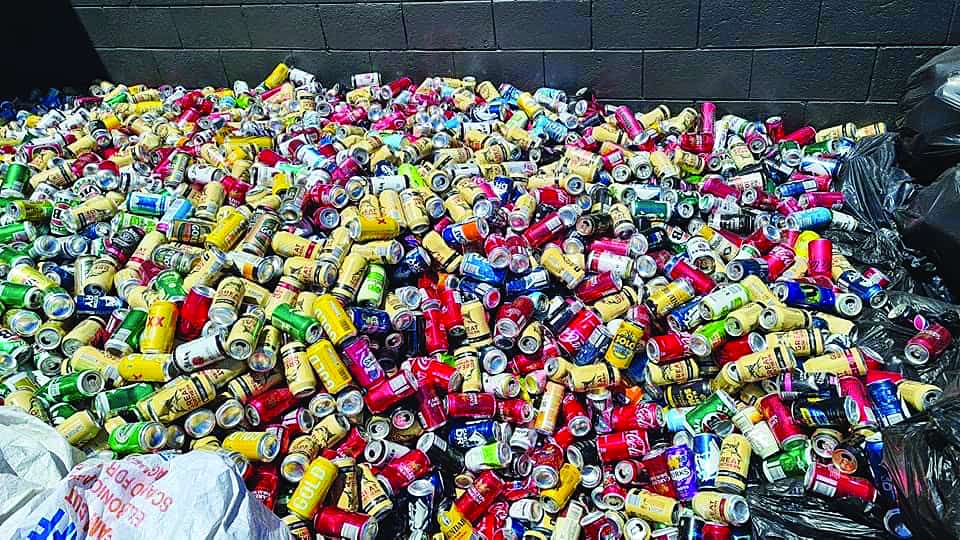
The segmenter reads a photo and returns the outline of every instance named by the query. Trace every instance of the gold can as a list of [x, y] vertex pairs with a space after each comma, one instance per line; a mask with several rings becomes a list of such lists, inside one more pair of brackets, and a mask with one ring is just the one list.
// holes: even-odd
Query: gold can
[[173, 355], [169, 353], [145, 354], [138, 353], [125, 355], [119, 362], [117, 367], [120, 377], [129, 382], [168, 382], [173, 378], [174, 368]]
[[928, 407], [940, 398], [943, 393], [942, 389], [934, 385], [903, 379], [897, 385], [898, 394], [913, 410], [921, 412], [925, 411]]
[[491, 344], [492, 342], [491, 332], [487, 318], [486, 311], [483, 305], [479, 300], [471, 299], [462, 304], [461, 311], [463, 317], [467, 343], [476, 348]]
[[436, 231], [431, 230], [422, 238], [422, 245], [428, 251], [431, 256], [446, 272], [451, 273], [456, 272], [459, 267], [462, 257], [448, 245]]
[[625, 286], [619, 292], [605, 296], [590, 306], [600, 315], [602, 322], [607, 323], [624, 315], [628, 312], [630, 308], [637, 304], [639, 299], [633, 287]]
[[303, 477], [297, 485], [288, 502], [287, 507], [289, 511], [305, 519], [311, 519], [333, 485], [339, 471], [338, 467], [331, 461], [322, 457], [316, 457], [306, 469]]
[[457, 371], [462, 377], [463, 381], [461, 387], [461, 392], [482, 392], [482, 381], [480, 365], [480, 359], [478, 351], [473, 346], [462, 346], [453, 351], [455, 362], [455, 367]]
[[736, 393], [742, 386], [738, 378], [736, 367], [733, 363], [728, 363], [721, 367], [719, 371], [716, 375], [710, 382], [710, 388], [714, 391], [722, 390], [732, 395]]
[[214, 284], [218, 277], [222, 275], [229, 262], [224, 252], [215, 246], [208, 246], [206, 250], [201, 254], [199, 263], [184, 279], [183, 288], [188, 291], [197, 285], [210, 286]]
[[423, 196], [416, 189], [405, 189], [399, 193], [401, 207], [406, 225], [414, 234], [423, 235], [429, 228], [430, 224]]
[[231, 357], [237, 360], [248, 360], [253, 353], [266, 322], [266, 314], [262, 308], [254, 308], [243, 315], [233, 325], [224, 344], [225, 352]]
[[565, 392], [564, 386], [553, 381], [548, 381], [541, 399], [540, 406], [535, 417], [532, 425], [533, 429], [543, 434], [547, 435], [551, 434], [555, 431], [561, 405]]
[[350, 426], [344, 417], [338, 414], [330, 414], [317, 422], [310, 434], [323, 449], [329, 448], [344, 438], [347, 434]]
[[161, 353], [169, 353], [173, 350], [178, 312], [177, 305], [172, 302], [161, 300], [151, 304], [148, 310], [146, 325], [140, 339], [140, 351], [148, 354]]
[[[228, 392], [237, 400], [244, 402], [252, 397], [261, 393], [282, 383], [284, 379], [283, 375], [275, 370], [268, 372], [247, 372], [233, 377], [226, 382]], [[237, 362], [241, 365], [246, 366], [246, 362]]]
[[852, 321], [826, 313], [821, 312], [817, 314], [817, 318], [827, 323], [827, 331], [832, 334], [838, 334], [840, 335], [849, 336], [853, 330], [855, 326]]
[[617, 386], [621, 382], [621, 378], [619, 370], [610, 365], [603, 363], [598, 363], [583, 366], [579, 366], [571, 364], [569, 368], [569, 380], [570, 388], [576, 392], [580, 392]]
[[284, 479], [293, 482], [298, 482], [302, 479], [307, 465], [319, 455], [321, 448], [314, 438], [309, 435], [301, 435], [291, 440], [288, 451], [281, 464], [281, 473]]
[[169, 423], [202, 406], [216, 399], [216, 391], [214, 386], [206, 377], [195, 375], [185, 376], [173, 381], [148, 397], [138, 402], [135, 407], [141, 418], [150, 419], [164, 423]]
[[297, 296], [292, 308], [296, 311], [300, 312], [312, 318], [316, 318], [316, 311], [314, 305], [316, 300], [319, 296], [319, 294], [307, 291], [301, 291]]
[[662, 316], [679, 306], [684, 304], [693, 298], [696, 293], [690, 281], [686, 279], [677, 279], [663, 286], [652, 290], [647, 301], [658, 316]]
[[315, 301], [315, 308], [320, 318], [321, 325], [325, 333], [331, 342], [336, 346], [341, 344], [348, 339], [356, 336], [358, 332], [356, 327], [344, 308], [337, 298], [331, 294], [323, 294]]
[[61, 349], [65, 355], [71, 356], [81, 347], [85, 345], [89, 345], [100, 331], [104, 329], [105, 325], [104, 321], [98, 317], [91, 317], [81, 321], [68, 332], [61, 342]]
[[313, 371], [307, 359], [304, 344], [293, 340], [283, 347], [280, 352], [287, 384], [291, 392], [298, 399], [306, 397], [316, 392], [316, 379]]
[[836, 351], [823, 355], [809, 358], [803, 363], [804, 371], [808, 373], [816, 373], [821, 372], [841, 375], [862, 376], [866, 374], [867, 368], [863, 354], [857, 346], [852, 348], [840, 351]]
[[139, 271], [143, 263], [151, 259], [151, 256], [157, 247], [158, 247], [167, 241], [164, 233], [155, 230], [146, 233], [139, 243], [135, 250], [126, 263], [126, 267], [134, 270]]
[[683, 383], [698, 378], [700, 374], [699, 365], [691, 358], [685, 358], [685, 359], [667, 364], [661, 365], [652, 362], [648, 362], [646, 368], [648, 381], [657, 386], [664, 386], [670, 384], [676, 384]]
[[333, 344], [328, 339], [320, 339], [305, 350], [307, 360], [320, 379], [321, 383], [328, 393], [337, 394], [351, 384], [353, 380], [349, 371], [337, 352]]
[[765, 307], [761, 302], [751, 302], [729, 313], [726, 318], [724, 324], [724, 330], [729, 336], [736, 337], [747, 335], [759, 326], [759, 318]]
[[715, 481], [715, 485], [718, 490], [726, 492], [739, 493], [745, 489], [752, 451], [749, 440], [744, 435], [733, 433], [724, 437], [720, 449], [719, 467]]
[[356, 461], [352, 457], [346, 456], [334, 458], [332, 461], [337, 467], [339, 471], [330, 493], [330, 499], [334, 501], [335, 506], [341, 509], [354, 512], [358, 510], [360, 506], [359, 481]]
[[735, 361], [737, 380], [741, 383], [756, 382], [771, 378], [781, 373], [794, 369], [796, 365], [796, 360], [792, 350], [784, 344], [780, 344], [761, 351], [745, 355]]
[[740, 283], [746, 291], [751, 301], [761, 303], [767, 306], [780, 306], [782, 303], [779, 298], [769, 287], [765, 282], [755, 275], [749, 275], [740, 281]]
[[222, 447], [239, 453], [249, 460], [261, 462], [271, 462], [276, 458], [280, 450], [280, 443], [275, 434], [268, 432], [254, 432], [241, 431], [231, 433], [224, 438], [222, 442]]
[[276, 254], [285, 257], [302, 257], [310, 259], [316, 259], [320, 254], [322, 247], [320, 243], [301, 237], [285, 231], [278, 231], [273, 237], [271, 241], [271, 247]]
[[456, 506], [451, 505], [449, 509], [442, 510], [437, 514], [437, 518], [442, 538], [449, 540], [470, 540], [475, 537], [473, 525], [460, 513]]
[[246, 232], [249, 219], [252, 215], [251, 210], [245, 206], [242, 206], [237, 208], [223, 207], [227, 209], [226, 215], [218, 220], [216, 225], [211, 232], [206, 235], [205, 242], [206, 247], [214, 246], [224, 252], [229, 251], [238, 243], [240, 239]]
[[759, 323], [760, 327], [767, 331], [785, 331], [810, 327], [813, 323], [811, 313], [803, 309], [778, 306], [767, 306], [762, 312], [760, 316]]
[[137, 309], [148, 310], [151, 305], [158, 301], [162, 300], [161, 294], [153, 289], [143, 286], [138, 285], [131, 288], [126, 297], [126, 300], [130, 308]]
[[244, 297], [245, 285], [245, 280], [241, 278], [231, 276], [224, 279], [218, 285], [208, 312], [208, 319], [221, 326], [226, 326], [234, 324], [238, 317], [238, 311]]
[[364, 278], [368, 263], [367, 259], [360, 255], [352, 253], [345, 257], [336, 279], [336, 283], [331, 290], [331, 294], [341, 299], [346, 303], [351, 301], [355, 298]]
[[381, 209], [383, 215], [392, 218], [397, 222], [400, 229], [406, 229], [407, 225], [400, 198], [398, 192], [393, 190], [385, 190], [380, 193], [378, 197]]
[[781, 345], [788, 347], [797, 357], [806, 357], [823, 354], [825, 349], [824, 337], [822, 332], [818, 329], [798, 329], [785, 332], [776, 332], [765, 335], [766, 347], [771, 348]]
[[647, 521], [672, 525], [677, 523], [679, 516], [679, 504], [676, 499], [651, 492], [645, 489], [638, 489], [634, 488], [629, 491], [626, 498], [624, 510], [628, 515], [637, 516]]
[[101, 432], [101, 422], [90, 410], [81, 410], [70, 416], [59, 425], [55, 427], [56, 431], [68, 441], [71, 445], [79, 447], [96, 437]]
[[85, 345], [80, 347], [71, 355], [69, 364], [73, 371], [95, 370], [99, 373], [106, 379], [115, 381], [120, 378], [118, 370], [119, 360], [111, 355], [92, 346]]
[[566, 256], [559, 247], [552, 245], [544, 249], [539, 263], [552, 275], [564, 283], [570, 289], [574, 289], [585, 277], [585, 272], [583, 267], [577, 265]]
[[369, 464], [362, 463], [357, 466], [359, 473], [360, 495], [360, 508], [363, 513], [379, 519], [386, 515], [389, 511], [393, 509], [393, 503], [382, 484], [375, 476]]
[[96, 259], [86, 274], [84, 281], [84, 293], [101, 296], [105, 295], [110, 292], [113, 284], [113, 279], [117, 269], [116, 260], [108, 256], [104, 256]]
[[568, 503], [574, 492], [580, 483], [581, 477], [581, 472], [579, 468], [569, 462], [565, 462], [558, 472], [559, 480], [557, 485], [551, 489], [543, 490], [540, 495], [541, 501], [546, 511], [552, 514], [556, 514]]

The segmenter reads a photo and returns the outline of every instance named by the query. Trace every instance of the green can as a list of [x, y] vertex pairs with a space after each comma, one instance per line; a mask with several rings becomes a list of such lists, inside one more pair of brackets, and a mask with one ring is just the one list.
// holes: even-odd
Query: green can
[[21, 200], [10, 203], [6, 209], [6, 214], [11, 221], [21, 222], [25, 221], [46, 223], [52, 215], [53, 209], [53, 203], [48, 200], [37, 201]]
[[183, 302], [186, 298], [186, 292], [183, 286], [183, 279], [177, 271], [172, 269], [167, 269], [155, 276], [152, 284], [154, 289], [161, 293], [164, 299], [174, 303]]
[[49, 406], [48, 412], [51, 422], [54, 426], [58, 426], [78, 411], [73, 405], [63, 402], [55, 403]]
[[92, 370], [85, 370], [52, 378], [36, 392], [36, 396], [48, 404], [60, 402], [74, 402], [89, 398], [103, 391], [105, 383], [100, 373]]
[[37, 235], [37, 231], [31, 222], [20, 222], [6, 225], [0, 227], [0, 243], [7, 243], [15, 241], [26, 242], [31, 242]]
[[367, 307], [380, 307], [382, 304], [383, 296], [387, 285], [386, 270], [382, 265], [375, 263], [369, 263], [367, 269], [366, 274], [357, 295], [357, 303], [362, 306]]
[[667, 202], [650, 200], [636, 199], [631, 206], [631, 212], [634, 217], [643, 218], [650, 220], [663, 221], [668, 221], [672, 213], [671, 204]]
[[104, 348], [105, 351], [115, 356], [124, 356], [133, 352], [139, 349], [140, 336], [145, 328], [148, 314], [146, 310], [136, 308], [128, 310], [120, 325], [110, 338], [106, 342]]
[[155, 392], [153, 386], [147, 383], [137, 383], [130, 385], [105, 391], [96, 395], [93, 402], [93, 409], [104, 418], [111, 416], [114, 412], [133, 409], [137, 402], [149, 396]]
[[116, 230], [128, 227], [138, 227], [142, 229], [147, 233], [155, 231], [160, 220], [153, 217], [134, 214], [127, 212], [120, 212], [111, 219], [111, 227]]
[[32, 174], [31, 168], [27, 164], [19, 163], [10, 163], [6, 170], [2, 184], [0, 184], [0, 196], [5, 197], [24, 197], [24, 189]]
[[718, 320], [702, 325], [693, 332], [690, 338], [690, 350], [696, 355], [702, 357], [708, 356], [713, 351], [723, 344], [727, 337], [724, 320]]
[[0, 282], [0, 303], [9, 308], [39, 309], [42, 305], [43, 291], [34, 286], [16, 283], [8, 281]]
[[277, 306], [274, 310], [271, 317], [271, 322], [273, 326], [295, 338], [295, 340], [303, 342], [308, 345], [312, 344], [319, 340], [323, 334], [322, 328], [320, 324], [317, 320], [300, 313], [295, 312], [289, 304], [284, 303]]
[[774, 482], [789, 477], [799, 477], [804, 475], [811, 464], [811, 448], [808, 442], [804, 444], [795, 446], [788, 450], [783, 451], [766, 459], [762, 463], [763, 474], [769, 482]]
[[153, 452], [162, 449], [166, 444], [166, 430], [162, 424], [157, 422], [134, 422], [120, 425], [112, 431], [108, 438], [108, 443], [111, 449], [119, 455], [124, 455]]
[[28, 244], [19, 249], [11, 246], [6, 246], [0, 247], [0, 266], [12, 267], [21, 264], [27, 264], [33, 266], [34, 262], [29, 253], [30, 246]]
[[732, 426], [730, 419], [737, 410], [736, 405], [732, 398], [724, 390], [717, 390], [707, 398], [708, 399], [687, 412], [684, 416], [688, 431], [695, 434], [710, 431], [722, 436], [731, 432]]
[[731, 312], [741, 307], [750, 301], [749, 295], [745, 287], [737, 282], [720, 288], [708, 294], [702, 298], [700, 305], [701, 316], [706, 320], [712, 321], [725, 318]]

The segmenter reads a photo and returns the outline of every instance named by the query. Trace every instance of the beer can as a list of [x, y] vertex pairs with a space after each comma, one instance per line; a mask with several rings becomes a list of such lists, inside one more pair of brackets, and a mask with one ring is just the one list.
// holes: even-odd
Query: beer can
[[268, 432], [237, 431], [229, 434], [222, 440], [222, 447], [239, 453], [249, 460], [254, 461], [267, 462], [271, 462], [279, 455], [280, 449], [280, 443], [275, 434]]
[[176, 304], [168, 301], [157, 301], [152, 304], [147, 312], [146, 323], [140, 341], [140, 351], [147, 354], [160, 353], [169, 353], [173, 350], [178, 311]]
[[[357, 330], [352, 320], [342, 305], [337, 298], [330, 294], [322, 294], [315, 302], [315, 308], [318, 314], [323, 331], [334, 345], [339, 346], [347, 340], [357, 335]], [[309, 343], [315, 342], [315, 339]]]
[[287, 505], [289, 511], [305, 519], [311, 519], [331, 488], [339, 472], [338, 468], [331, 460], [321, 457], [316, 457], [306, 469]]
[[206, 377], [191, 375], [175, 380], [148, 397], [136, 404], [135, 408], [142, 418], [148, 418], [165, 423], [169, 423], [210, 402], [216, 397], [214, 386]]
[[676, 525], [679, 519], [680, 509], [678, 500], [664, 496], [642, 489], [632, 489], [628, 492], [625, 504], [625, 512], [629, 515], [636, 516], [651, 522]]
[[720, 456], [718, 472], [715, 482], [716, 489], [730, 493], [740, 493], [745, 489], [751, 454], [751, 446], [747, 438], [741, 434], [731, 433], [724, 438], [720, 448]]

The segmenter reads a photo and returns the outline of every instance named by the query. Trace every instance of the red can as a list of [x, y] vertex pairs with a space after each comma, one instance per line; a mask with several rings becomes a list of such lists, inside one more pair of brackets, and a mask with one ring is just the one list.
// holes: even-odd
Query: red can
[[492, 267], [500, 269], [508, 267], [510, 263], [510, 251], [508, 247], [506, 239], [500, 234], [493, 233], [487, 236], [483, 245], [484, 253]]
[[641, 457], [651, 449], [646, 431], [639, 430], [624, 431], [597, 436], [597, 447], [600, 459], [605, 463], [610, 463], [625, 459]]
[[744, 244], [749, 244], [754, 246], [762, 255], [771, 250], [777, 243], [781, 242], [781, 235], [779, 229], [771, 225], [767, 225], [758, 228], [744, 239]]
[[869, 283], [877, 285], [884, 289], [890, 285], [890, 279], [881, 271], [873, 267], [868, 267], [863, 271], [863, 275]]
[[578, 439], [572, 432], [569, 427], [564, 425], [562, 426], [554, 432], [553, 437], [558, 446], [565, 451], [569, 447]]
[[740, 192], [736, 188], [726, 183], [720, 175], [709, 175], [700, 187], [700, 192], [706, 194], [710, 194], [720, 198], [732, 197], [739, 200]]
[[278, 418], [284, 413], [297, 405], [298, 400], [287, 387], [282, 387], [269, 390], [257, 396], [251, 398], [247, 401], [246, 410], [246, 415], [247, 419], [252, 425], [257, 426], [270, 422]]
[[663, 335], [651, 337], [647, 342], [646, 347], [646, 351], [650, 361], [656, 364], [661, 365], [667, 364], [678, 361], [690, 355], [689, 342], [689, 336], [674, 332], [670, 332]]
[[497, 414], [504, 420], [514, 425], [526, 424], [532, 420], [535, 415], [535, 411], [531, 403], [521, 398], [515, 399], [508, 399], [497, 402]]
[[831, 498], [838, 497], [855, 497], [872, 503], [876, 497], [876, 489], [870, 481], [866, 479], [845, 474], [834, 467], [815, 462], [807, 471], [805, 477], [806, 490]]
[[553, 212], [543, 217], [540, 221], [533, 224], [523, 232], [523, 237], [531, 247], [538, 247], [559, 236], [565, 228], [565, 226], [558, 212]]
[[669, 464], [666, 452], [666, 448], [660, 448], [644, 456], [641, 461], [649, 478], [650, 484], [650, 490], [658, 494], [676, 499], [678, 498], [675, 486], [671, 477]]
[[378, 414], [384, 411], [401, 400], [411, 396], [417, 391], [417, 382], [413, 375], [405, 370], [400, 370], [397, 374], [384, 380], [373, 387], [368, 389], [363, 399], [372, 413]]
[[609, 271], [594, 275], [584, 281], [576, 288], [575, 293], [584, 303], [590, 304], [604, 297], [622, 290], [622, 279], [618, 276]]
[[445, 351], [449, 348], [448, 336], [443, 321], [443, 315], [438, 302], [435, 299], [430, 301], [431, 307], [426, 307], [423, 311], [423, 316], [425, 321], [424, 334], [425, 349], [428, 354], [433, 354]]
[[503, 491], [505, 486], [504, 482], [497, 474], [490, 470], [486, 470], [479, 474], [468, 488], [455, 500], [454, 505], [464, 518], [471, 522], [475, 522], [483, 513], [487, 511], [496, 499]]
[[643, 129], [631, 110], [628, 106], [624, 105], [616, 108], [614, 114], [618, 126], [625, 131], [631, 142], [636, 141], [643, 133]]
[[461, 387], [463, 379], [462, 374], [454, 367], [430, 357], [414, 357], [407, 360], [407, 365], [416, 378], [420, 386], [428, 385], [443, 389], [445, 392], [456, 391]]
[[451, 336], [457, 337], [465, 335], [464, 319], [460, 307], [463, 302], [459, 292], [454, 288], [442, 287], [439, 292], [439, 298], [442, 307], [443, 325]]
[[909, 362], [922, 365], [941, 355], [951, 343], [952, 336], [949, 330], [941, 324], [931, 321], [917, 334], [910, 338], [907, 343], [905, 349], [905, 356]]
[[778, 116], [774, 116], [765, 120], [764, 124], [766, 129], [767, 134], [773, 144], [779, 143], [785, 135], [784, 123], [782, 117]]
[[515, 339], [527, 325], [532, 315], [535, 307], [533, 302], [528, 296], [519, 296], [511, 302], [502, 305], [498, 313], [495, 325], [495, 335], [507, 340], [510, 346], [504, 348], [512, 348]]
[[585, 515], [580, 522], [583, 532], [583, 536], [584, 540], [603, 540], [620, 537], [618, 536], [619, 529], [613, 521], [603, 511], [597, 510]]
[[677, 259], [670, 270], [668, 277], [674, 280], [681, 278], [686, 278], [690, 280], [695, 290], [698, 295], [704, 295], [710, 292], [716, 287], [716, 283], [710, 276], [681, 259]]
[[811, 126], [805, 126], [785, 135], [780, 139], [796, 142], [802, 146], [814, 142], [816, 137], [816, 129]]
[[580, 437], [586, 435], [590, 430], [592, 426], [592, 422], [589, 416], [586, 408], [580, 401], [573, 392], [568, 392], [564, 394], [561, 404], [565, 424], [569, 427], [575, 436]]
[[510, 253], [509, 267], [512, 272], [520, 274], [526, 272], [530, 267], [530, 252], [528, 244], [526, 240], [522, 235], [512, 234], [506, 237], [506, 243]]
[[250, 487], [249, 490], [253, 497], [263, 503], [268, 509], [273, 510], [279, 487], [279, 477], [275, 464], [269, 463], [254, 463], [252, 466], [252, 472], [250, 477], [247, 482]]
[[618, 255], [626, 256], [631, 254], [630, 250], [630, 246], [628, 242], [624, 240], [602, 238], [592, 241], [589, 246], [589, 250], [592, 251], [611, 253]]
[[486, 513], [484, 513], [476, 530], [487, 540], [505, 540], [506, 521], [509, 515], [509, 503], [503, 501], [492, 504]]
[[367, 440], [359, 430], [357, 426], [352, 426], [347, 435], [337, 446], [335, 450], [336, 456], [348, 456], [357, 459], [363, 454], [367, 444]]
[[611, 426], [614, 431], [641, 430], [660, 430], [665, 424], [663, 409], [658, 404], [650, 402], [639, 402], [628, 405], [613, 408], [611, 412]]
[[858, 425], [877, 425], [877, 420], [875, 412], [867, 395], [867, 391], [863, 383], [858, 377], [850, 376], [841, 376], [838, 380], [839, 395], [852, 398], [857, 404], [859, 411], [859, 420]]
[[602, 324], [602, 320], [598, 314], [589, 308], [584, 308], [579, 311], [557, 337], [557, 344], [569, 355], [573, 354], [587, 343], [589, 337], [596, 328]]
[[530, 449], [527, 454], [532, 465], [532, 470], [531, 477], [535, 486], [540, 489], [549, 489], [555, 487], [559, 479], [559, 470], [564, 465], [566, 451], [564, 446], [547, 443]]
[[491, 418], [497, 413], [497, 400], [495, 395], [491, 393], [483, 393], [472, 392], [468, 393], [451, 393], [447, 394], [445, 402], [449, 416], [455, 418]]
[[187, 294], [187, 298], [183, 301], [183, 305], [180, 309], [180, 317], [177, 321], [177, 336], [186, 341], [192, 341], [198, 338], [203, 330], [203, 326], [207, 323], [207, 314], [213, 301], [214, 289], [201, 285], [195, 285]]
[[398, 95], [408, 88], [412, 86], [412, 80], [408, 77], [402, 77], [400, 78], [380, 87], [380, 98], [388, 100]]
[[702, 531], [702, 540], [730, 540], [732, 537], [732, 530], [730, 526], [724, 523], [716, 522], [708, 522], [704, 524]]
[[316, 534], [326, 537], [339, 538], [346, 540], [375, 540], [378, 530], [378, 525], [374, 517], [361, 513], [343, 510], [334, 506], [326, 506], [319, 510], [314, 519], [314, 530]]
[[431, 463], [427, 455], [419, 449], [415, 449], [390, 461], [383, 468], [378, 476], [382, 480], [390, 495], [397, 494], [415, 480], [427, 474], [431, 467]]
[[798, 197], [798, 202], [801, 208], [806, 208], [821, 207], [835, 209], [839, 209], [844, 205], [845, 198], [842, 192], [810, 192], [802, 194]]
[[650, 476], [643, 462], [639, 460], [622, 460], [615, 465], [614, 470], [614, 474], [617, 481], [624, 485], [640, 485], [650, 483]]
[[806, 437], [797, 425], [786, 406], [785, 406], [777, 393], [771, 393], [760, 399], [758, 406], [759, 410], [765, 417], [771, 429], [781, 448], [785, 448], [794, 441], [802, 439]]
[[558, 186], [545, 186], [536, 190], [535, 195], [539, 204], [556, 208], [576, 203], [576, 198], [565, 190]]
[[447, 413], [443, 406], [443, 402], [434, 386], [426, 385], [421, 385], [417, 390], [419, 410], [418, 418], [426, 431], [432, 431], [440, 428], [446, 425], [447, 421]]
[[832, 252], [832, 244], [831, 240], [822, 238], [810, 241], [808, 245], [808, 275], [816, 277], [832, 277], [832, 269], [833, 265]]
[[737, 360], [744, 355], [751, 354], [753, 350], [750, 345], [749, 340], [749, 334], [726, 342], [715, 352], [714, 357], [717, 363], [721, 367]]

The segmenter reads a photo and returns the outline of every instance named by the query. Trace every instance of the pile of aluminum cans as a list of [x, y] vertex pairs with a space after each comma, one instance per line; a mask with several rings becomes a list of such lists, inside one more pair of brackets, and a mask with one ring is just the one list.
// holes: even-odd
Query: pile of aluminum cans
[[[238, 80], [232, 89], [100, 84], [81, 97], [55, 95], [35, 111], [1, 108], [0, 392], [6, 405], [26, 409], [89, 454], [114, 458], [153, 452], [214, 452], [233, 462], [254, 495], [283, 519], [296, 538], [551, 540], [750, 538], [749, 485], [802, 477], [810, 497], [853, 497], [882, 509], [889, 532], [908, 537], [882, 459], [881, 430], [929, 407], [942, 391], [884, 368], [889, 352], [856, 347], [852, 322], [865, 310], [886, 310], [888, 280], [874, 268], [855, 268], [828, 239], [832, 230], [857, 230], [833, 178], [857, 139], [884, 132], [883, 124], [785, 130], [783, 120], [720, 115], [710, 101], [674, 112], [662, 105], [646, 112], [600, 104], [586, 89], [573, 97], [555, 88], [523, 89], [469, 77], [383, 80], [375, 73], [354, 75], [351, 88], [326, 88], [310, 73], [281, 64], [256, 88]], [[904, 356], [917, 365], [935, 361], [952, 339], [943, 325], [917, 317]]]

